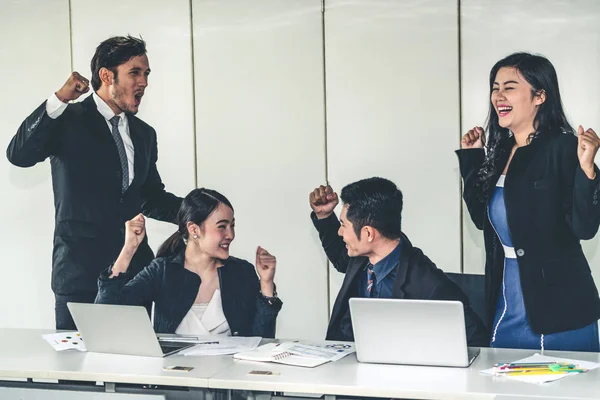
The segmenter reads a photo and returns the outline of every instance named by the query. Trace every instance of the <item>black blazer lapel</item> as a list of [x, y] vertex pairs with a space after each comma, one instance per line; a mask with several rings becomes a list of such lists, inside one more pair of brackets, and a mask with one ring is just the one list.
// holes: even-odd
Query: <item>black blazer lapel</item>
[[91, 94], [82, 103], [88, 118], [92, 123], [90, 124], [91, 130], [90, 134], [92, 142], [96, 142], [103, 147], [95, 149], [104, 154], [104, 149], [106, 149], [106, 153], [109, 158], [106, 162], [108, 167], [112, 164], [115, 168], [120, 168], [120, 160], [117, 148], [106, 120], [100, 113]]
[[95, 102], [91, 95], [82, 102], [82, 104], [84, 107], [87, 117], [92, 122], [93, 134], [98, 138], [104, 142], [112, 143], [115, 150], [115, 154], [118, 158], [118, 153], [114, 144], [114, 140], [107, 124], [106, 119], [102, 116], [98, 110]]

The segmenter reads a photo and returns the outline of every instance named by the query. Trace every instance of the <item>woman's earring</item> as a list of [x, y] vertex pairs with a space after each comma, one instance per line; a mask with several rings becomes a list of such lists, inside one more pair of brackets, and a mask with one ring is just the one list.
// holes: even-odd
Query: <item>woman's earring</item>
[[198, 235], [194, 234], [193, 237], [195, 239], [199, 238], [198, 237]]

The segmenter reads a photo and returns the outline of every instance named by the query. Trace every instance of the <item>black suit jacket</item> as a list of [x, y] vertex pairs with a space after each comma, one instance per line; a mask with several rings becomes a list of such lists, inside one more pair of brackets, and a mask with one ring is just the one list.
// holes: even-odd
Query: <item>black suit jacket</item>
[[[450, 300], [461, 301], [464, 305], [468, 346], [489, 346], [489, 336], [482, 322], [469, 306], [469, 300], [462, 290], [428, 259], [421, 250], [413, 246], [407, 237], [402, 233], [401, 238], [401, 255], [396, 271], [396, 276], [393, 286], [392, 297], [399, 299]], [[318, 220], [313, 212], [311, 216], [314, 225], [318, 230], [320, 239], [327, 256], [337, 270], [345, 274], [343, 283], [334, 305], [327, 333], [327, 340], [344, 340], [341, 329], [341, 321], [349, 311], [349, 298], [354, 297], [359, 297], [357, 291], [358, 286], [359, 272], [363, 271], [368, 262], [368, 257], [349, 257], [343, 239], [337, 234], [340, 224], [334, 213], [326, 219]]]
[[[194, 303], [201, 283], [200, 277], [184, 267], [185, 249], [176, 254], [156, 259], [132, 279], [132, 274], [129, 270], [111, 279], [112, 267], [104, 270], [98, 280], [99, 290], [95, 302], [107, 304], [142, 305], [153, 301], [155, 305], [154, 316], [154, 332], [167, 333], [174, 333]], [[282, 302], [278, 300], [270, 304], [260, 292], [260, 284], [254, 266], [247, 261], [230, 256], [217, 271], [219, 279], [223, 312], [234, 336], [261, 336], [267, 338], [275, 338], [276, 317], [282, 306]]]
[[[595, 235], [600, 224], [600, 207], [598, 200], [600, 189], [600, 172], [596, 166], [596, 177], [593, 181], [587, 177], [580, 167], [577, 155], [577, 138], [571, 134], [555, 133], [540, 136], [529, 144], [516, 150], [506, 175], [504, 186], [504, 195], [509, 229], [518, 260], [524, 303], [528, 320], [534, 332], [538, 334], [548, 334], [581, 328], [600, 319], [600, 299], [579, 239], [590, 239]], [[491, 325], [495, 314], [495, 307], [500, 291], [503, 278], [504, 250], [490, 222], [488, 215], [488, 201], [502, 170], [492, 178], [489, 192], [483, 195], [477, 183], [477, 176], [485, 157], [484, 149], [457, 150], [464, 184], [463, 197], [475, 226], [484, 231], [486, 258], [485, 266], [487, 309]], [[506, 146], [501, 166], [506, 165], [514, 140]]]
[[[21, 125], [7, 148], [7, 159], [16, 166], [29, 167], [50, 157], [55, 207], [55, 226], [52, 271], [52, 290], [58, 294], [73, 294], [97, 291], [97, 279], [101, 271], [115, 260], [123, 244], [125, 222], [141, 212], [151, 218], [174, 222], [182, 199], [166, 192], [156, 167], [157, 155], [156, 131], [134, 115], [128, 115], [129, 129], [134, 148], [134, 179], [125, 193], [121, 195], [121, 164], [115, 143], [105, 119], [98, 111], [94, 99], [90, 96], [81, 102], [70, 104], [58, 119], [51, 119], [46, 112], [46, 102], [42, 103]], [[152, 261], [153, 255], [145, 239], [130, 265], [135, 273]]]

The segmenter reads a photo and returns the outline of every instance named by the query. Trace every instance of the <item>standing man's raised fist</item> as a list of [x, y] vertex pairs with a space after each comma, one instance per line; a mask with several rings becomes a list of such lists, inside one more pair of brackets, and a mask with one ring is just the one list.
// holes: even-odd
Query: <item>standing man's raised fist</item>
[[55, 93], [58, 99], [64, 103], [74, 100], [78, 98], [83, 94], [89, 92], [89, 80], [82, 76], [78, 72], [74, 71], [69, 77], [61, 89]]

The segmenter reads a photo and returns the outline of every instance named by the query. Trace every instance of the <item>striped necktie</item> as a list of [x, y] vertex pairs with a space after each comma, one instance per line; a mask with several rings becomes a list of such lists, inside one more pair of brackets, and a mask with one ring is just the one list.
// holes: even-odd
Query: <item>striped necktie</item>
[[129, 169], [127, 156], [122, 137], [118, 128], [118, 125], [120, 121], [120, 116], [116, 115], [109, 120], [111, 124], [112, 128], [111, 132], [117, 148], [121, 166], [122, 170], [122, 185], [121, 190], [123, 194], [126, 191], [129, 185]]
[[367, 269], [368, 275], [367, 290], [369, 294], [369, 297], [375, 297], [376, 295], [376, 288], [374, 287], [376, 279], [375, 274], [373, 270], [373, 266], [370, 264], [368, 264]]

